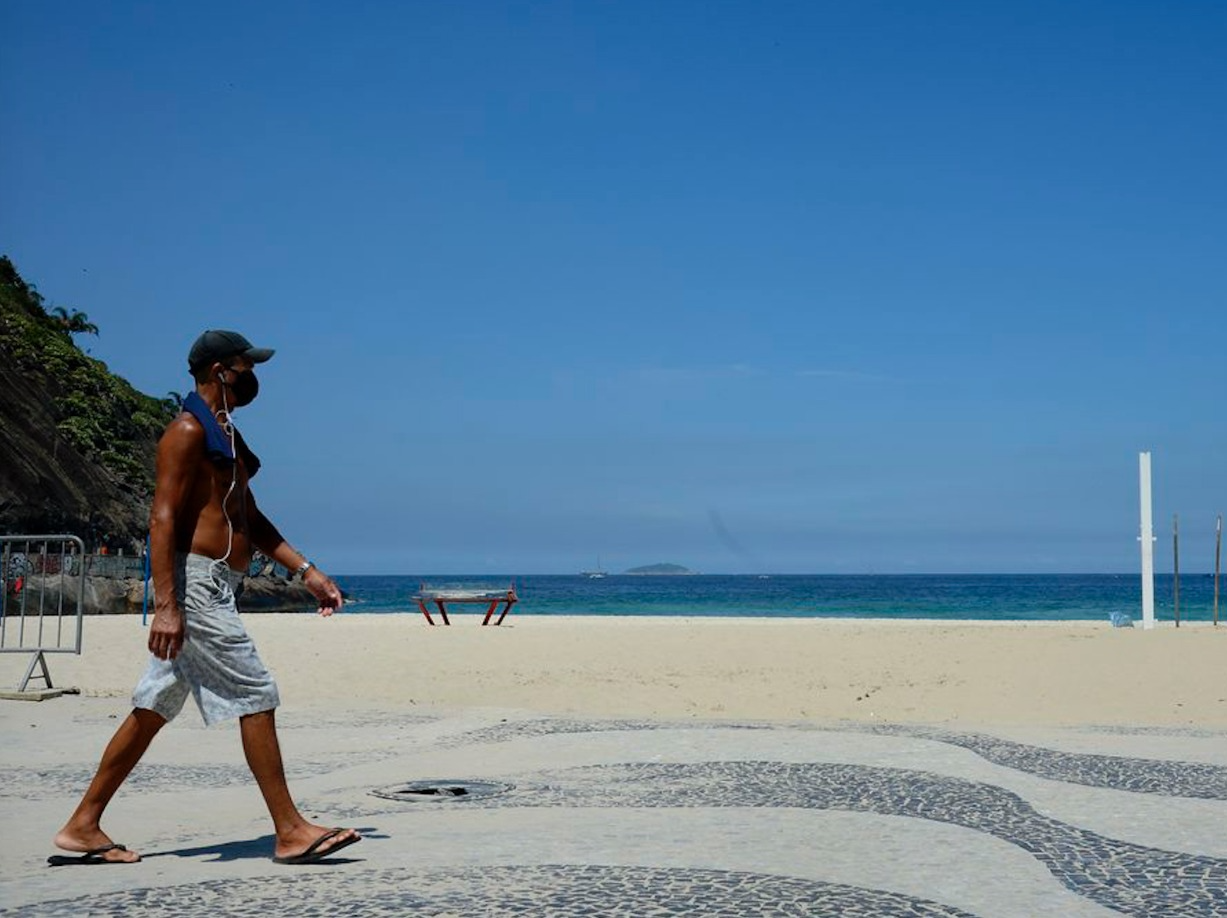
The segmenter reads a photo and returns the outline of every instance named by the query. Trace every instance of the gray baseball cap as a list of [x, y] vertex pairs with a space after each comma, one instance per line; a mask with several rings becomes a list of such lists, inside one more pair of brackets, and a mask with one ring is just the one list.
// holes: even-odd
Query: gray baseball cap
[[273, 349], [255, 347], [242, 335], [235, 331], [221, 330], [207, 330], [197, 338], [190, 351], [188, 361], [190, 370], [194, 374], [201, 368], [216, 362], [222, 362], [234, 356], [243, 356], [255, 363], [261, 363], [270, 359], [275, 353]]

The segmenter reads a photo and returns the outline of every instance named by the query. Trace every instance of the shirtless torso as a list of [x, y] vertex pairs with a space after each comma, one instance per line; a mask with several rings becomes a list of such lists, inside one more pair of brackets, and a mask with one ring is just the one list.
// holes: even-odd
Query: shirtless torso
[[174, 551], [195, 553], [219, 560], [224, 559], [235, 570], [246, 570], [254, 548], [250, 532], [248, 500], [250, 495], [247, 469], [240, 457], [231, 468], [214, 462], [205, 454], [203, 427], [191, 414], [183, 413], [168, 427], [159, 445], [158, 458], [158, 480], [152, 515], [167, 514], [174, 523]]

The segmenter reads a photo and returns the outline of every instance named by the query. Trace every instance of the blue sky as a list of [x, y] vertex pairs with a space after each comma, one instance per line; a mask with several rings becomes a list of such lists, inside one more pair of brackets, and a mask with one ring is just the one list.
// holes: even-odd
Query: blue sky
[[278, 351], [240, 425], [266, 464], [254, 491], [290, 539], [335, 573], [546, 573], [671, 561], [705, 572], [1084, 572], [1137, 570], [1137, 452], [1153, 450], [1159, 570], [1170, 569], [1171, 516], [1180, 514], [1182, 570], [1211, 570], [1215, 514], [1227, 511], [1227, 178], [1227, 6], [1217, 2], [887, 3], [11, 3], [5, 4], [5, 52], [0, 58], [0, 247], [53, 304], [85, 310], [102, 331], [81, 343], [147, 393], [187, 390], [186, 350], [204, 327], [234, 328]]

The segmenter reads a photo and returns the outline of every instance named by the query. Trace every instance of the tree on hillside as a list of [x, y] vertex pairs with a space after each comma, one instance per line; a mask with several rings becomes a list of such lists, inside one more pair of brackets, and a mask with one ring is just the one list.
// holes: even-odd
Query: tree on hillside
[[99, 331], [97, 324], [89, 322], [87, 314], [79, 310], [68, 311], [65, 307], [57, 306], [52, 309], [50, 315], [52, 321], [70, 334], [83, 333], [98, 335]]
[[6, 288], [16, 295], [16, 305], [30, 314], [43, 318], [47, 317], [43, 305], [44, 299], [37, 289], [36, 285], [24, 281], [7, 255], [2, 255], [0, 259], [0, 287]]

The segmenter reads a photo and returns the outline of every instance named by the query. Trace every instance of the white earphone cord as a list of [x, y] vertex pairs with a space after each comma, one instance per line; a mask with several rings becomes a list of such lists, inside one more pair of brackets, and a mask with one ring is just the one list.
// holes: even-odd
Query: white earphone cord
[[222, 512], [227, 525], [227, 547], [224, 556], [217, 561], [218, 568], [215, 572], [215, 581], [220, 589], [226, 589], [229, 585], [220, 578], [219, 573], [221, 566], [227, 563], [232, 551], [234, 528], [227, 508], [228, 502], [237, 485], [237, 475], [238, 461], [235, 429], [228, 408], [228, 402], [226, 396], [226, 388], [223, 381], [222, 397], [223, 403], [223, 410], [216, 415], [221, 426], [228, 436], [231, 448], [232, 460], [232, 478], [222, 502]]

